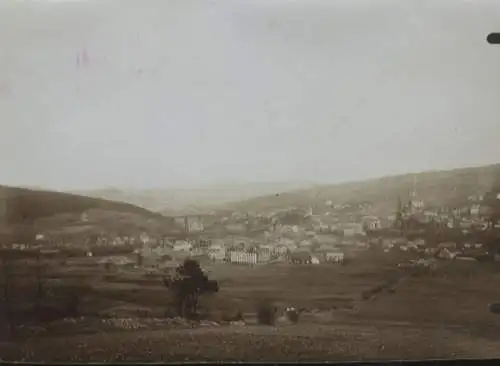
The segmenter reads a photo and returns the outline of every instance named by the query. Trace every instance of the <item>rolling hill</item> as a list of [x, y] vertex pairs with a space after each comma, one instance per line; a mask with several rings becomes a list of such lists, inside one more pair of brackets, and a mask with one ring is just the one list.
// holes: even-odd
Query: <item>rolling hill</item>
[[199, 186], [179, 188], [151, 189], [123, 189], [115, 188], [75, 191], [73, 193], [100, 198], [130, 203], [147, 209], [152, 211], [156, 211], [168, 216], [183, 215], [189, 215], [204, 214], [221, 205], [231, 202], [238, 201], [270, 194], [279, 191], [287, 191], [312, 186], [311, 182], [260, 182], [254, 183], [251, 182], [247, 183], [210, 184], [205, 186]]
[[459, 205], [466, 202], [469, 196], [486, 193], [500, 187], [500, 164], [485, 166], [464, 168], [445, 171], [434, 171], [385, 177], [371, 180], [330, 185], [318, 185], [312, 188], [291, 191], [283, 193], [264, 196], [228, 204], [227, 208], [244, 211], [259, 211], [269, 209], [276, 209], [294, 206], [298, 207], [323, 206], [326, 200], [331, 200], [334, 204], [370, 202], [375, 206], [381, 208], [394, 208], [399, 195], [403, 201], [409, 199], [409, 193], [415, 188], [418, 198], [425, 201], [427, 205], [437, 206], [446, 205]]
[[[30, 189], [4, 186], [0, 186], [0, 234], [9, 235], [15, 232], [23, 232], [28, 236], [33, 234], [29, 232], [35, 227], [37, 231], [47, 229], [64, 231], [72, 227], [83, 232], [98, 231], [104, 229], [114, 229], [143, 230], [151, 227], [168, 229], [172, 224], [172, 220], [158, 213], [126, 203], [52, 191]], [[79, 221], [83, 212], [91, 212], [94, 219], [84, 225]]]

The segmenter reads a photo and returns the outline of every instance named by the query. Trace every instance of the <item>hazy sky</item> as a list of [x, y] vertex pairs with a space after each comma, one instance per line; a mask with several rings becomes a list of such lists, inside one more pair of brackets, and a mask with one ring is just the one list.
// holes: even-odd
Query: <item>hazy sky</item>
[[500, 0], [417, 0], [383, 1], [338, 0], [245, 0], [195, 1], [187, 0], [1, 1], [0, 9], [0, 183], [12, 185], [37, 185], [59, 189], [111, 186], [126, 187], [163, 187], [219, 181], [266, 181], [307, 180], [335, 182], [415, 171], [500, 162], [500, 47], [486, 44], [487, 33], [500, 30]]

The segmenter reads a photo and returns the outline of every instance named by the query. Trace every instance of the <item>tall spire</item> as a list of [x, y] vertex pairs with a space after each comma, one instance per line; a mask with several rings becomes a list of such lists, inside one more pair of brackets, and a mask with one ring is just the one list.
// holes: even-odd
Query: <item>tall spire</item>
[[402, 219], [402, 205], [401, 196], [398, 195], [396, 210], [395, 215], [396, 213], [395, 224], [397, 226], [399, 226]]
[[400, 231], [400, 235], [403, 235], [403, 207], [401, 197], [402, 196], [398, 195], [396, 213], [396, 218], [394, 224], [395, 228], [398, 228]]
[[417, 175], [414, 175], [413, 180], [413, 186], [412, 197], [414, 197], [414, 199], [417, 195]]

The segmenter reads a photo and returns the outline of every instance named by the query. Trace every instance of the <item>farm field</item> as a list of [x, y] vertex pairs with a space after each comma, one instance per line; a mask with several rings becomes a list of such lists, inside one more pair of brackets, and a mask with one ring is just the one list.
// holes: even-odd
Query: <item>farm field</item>
[[[252, 267], [221, 264], [201, 263], [210, 278], [219, 280], [220, 293], [203, 297], [199, 306], [208, 319], [200, 322], [190, 322], [164, 318], [169, 302], [169, 292], [161, 283], [161, 275], [135, 269], [118, 269], [107, 271], [97, 265], [97, 258], [68, 259], [64, 266], [53, 264], [46, 274], [54, 288], [63, 283], [79, 286], [81, 297], [78, 316], [29, 326], [18, 327], [0, 343], [0, 354], [3, 360], [52, 361], [156, 360], [160, 361], [207, 360], [337, 360], [478, 357], [500, 357], [500, 318], [488, 312], [489, 303], [499, 300], [497, 284], [500, 279], [500, 269], [494, 265], [443, 260], [434, 272], [408, 271], [399, 268], [395, 265], [405, 259], [403, 253], [389, 254], [367, 251], [347, 265], [309, 265], [269, 264]], [[280, 308], [291, 305], [304, 309], [298, 325], [278, 324], [274, 327], [258, 325], [255, 316], [257, 303], [264, 299], [271, 301]], [[245, 325], [220, 323], [220, 314], [233, 312], [239, 308], [245, 316]]]

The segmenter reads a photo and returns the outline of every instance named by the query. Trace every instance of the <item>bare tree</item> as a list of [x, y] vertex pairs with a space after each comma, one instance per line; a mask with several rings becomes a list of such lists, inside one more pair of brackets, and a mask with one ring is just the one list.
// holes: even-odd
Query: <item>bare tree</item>
[[42, 300], [44, 296], [45, 274], [46, 269], [44, 265], [41, 260], [41, 253], [37, 252], [36, 256], [35, 275], [37, 287], [36, 286], [35, 301], [35, 307], [37, 314], [40, 310]]
[[3, 279], [2, 283], [3, 287], [3, 313], [9, 325], [9, 331], [12, 335], [14, 325], [12, 321], [12, 305], [11, 292], [13, 276], [12, 269], [12, 261], [5, 252], [0, 263], [2, 263], [2, 267], [1, 271]]
[[10, 285], [11, 263], [7, 257], [3, 257], [2, 260], [2, 272], [3, 282], [2, 280], [3, 288], [3, 299], [5, 304], [9, 303], [10, 299], [9, 295], [10, 295], [9, 291]]

